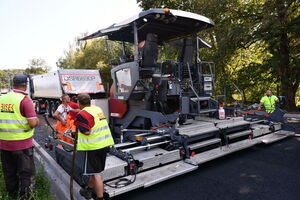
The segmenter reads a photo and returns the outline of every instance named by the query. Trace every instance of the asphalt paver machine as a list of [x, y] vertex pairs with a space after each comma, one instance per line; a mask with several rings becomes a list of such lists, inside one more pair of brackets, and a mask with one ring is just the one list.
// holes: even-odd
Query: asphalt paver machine
[[[168, 9], [151, 9], [142, 12], [126, 20], [96, 32], [81, 39], [82, 41], [105, 36], [109, 40], [120, 42], [123, 47], [122, 55], [113, 62], [114, 66], [111, 71], [113, 82], [110, 99], [110, 124], [116, 143], [110, 150], [103, 176], [107, 186], [105, 191], [112, 197], [139, 188], [148, 187], [174, 177], [196, 170], [200, 164], [248, 147], [261, 143], [270, 143], [283, 139], [295, 133], [280, 120], [272, 120], [272, 118], [258, 118], [241, 115], [237, 117], [228, 117], [223, 120], [218, 119], [219, 102], [211, 96], [215, 85], [214, 65], [210, 62], [205, 62], [200, 59], [200, 49], [211, 46], [198, 35], [201, 31], [214, 26], [214, 22], [208, 18], [194, 13]], [[59, 164], [68, 171], [71, 167], [71, 153], [57, 149], [57, 159]], [[160, 58], [163, 45], [168, 45], [177, 50], [177, 59], [173, 60]], [[78, 173], [82, 168], [83, 158], [79, 157], [77, 163]], [[79, 172], [75, 178], [80, 184], [84, 182]]]

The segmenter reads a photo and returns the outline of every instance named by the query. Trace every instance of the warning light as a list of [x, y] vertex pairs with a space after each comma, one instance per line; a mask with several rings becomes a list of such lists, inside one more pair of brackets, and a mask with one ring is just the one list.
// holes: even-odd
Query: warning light
[[170, 12], [171, 11], [167, 8], [163, 8], [165, 9], [163, 10], [165, 14], [169, 14]]
[[196, 155], [195, 151], [194, 153], [193, 151], [191, 154], [192, 157]]
[[142, 141], [143, 139], [143, 137], [137, 136], [135, 136], [135, 139], [138, 141]]
[[135, 164], [133, 163], [131, 163], [129, 167], [130, 167], [131, 170], [135, 169]]
[[184, 155], [185, 154], [185, 150], [183, 149], [181, 149], [180, 152], [181, 155]]

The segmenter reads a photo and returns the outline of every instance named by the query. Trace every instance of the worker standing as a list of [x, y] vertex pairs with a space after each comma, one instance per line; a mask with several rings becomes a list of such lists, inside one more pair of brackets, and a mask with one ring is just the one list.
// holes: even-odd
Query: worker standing
[[16, 74], [13, 79], [13, 91], [1, 96], [0, 101], [0, 144], [2, 167], [6, 186], [9, 196], [15, 198], [19, 195], [19, 199], [30, 199], [31, 197], [32, 190], [35, 173], [35, 167], [33, 157], [33, 141], [32, 137], [34, 133], [34, 129], [39, 123], [32, 101], [25, 92], [27, 88], [27, 76], [23, 74]]
[[93, 191], [94, 190], [97, 196], [97, 200], [103, 199], [104, 189], [103, 181], [100, 173], [104, 170], [105, 166], [106, 158], [110, 146], [114, 145], [114, 141], [111, 134], [108, 124], [102, 109], [96, 106], [91, 106], [91, 102], [89, 94], [80, 94], [78, 97], [79, 108], [82, 110], [77, 114], [77, 120], [78, 134], [77, 151], [85, 151], [85, 164], [84, 168], [85, 170], [83, 175], [89, 175], [89, 179], [88, 186], [85, 188], [80, 190], [80, 194], [87, 199], [91, 199]]
[[265, 107], [267, 113], [271, 113], [270, 114], [274, 112], [276, 103], [279, 101], [278, 97], [274, 95], [272, 95], [272, 91], [271, 90], [267, 90], [266, 92], [266, 96], [265, 96], [261, 98], [259, 106], [263, 106], [262, 105]]
[[[61, 96], [62, 103], [57, 109], [53, 115], [53, 116], [57, 121], [56, 125], [56, 129], [59, 133], [58, 132], [58, 137], [62, 140], [69, 143], [72, 143], [72, 140], [68, 138], [63, 136], [62, 134], [68, 132], [66, 131], [70, 131], [71, 132], [76, 130], [72, 130], [73, 124], [73, 123], [71, 120], [69, 113], [70, 111], [74, 112], [78, 112], [81, 110], [77, 109], [72, 109], [68, 104], [70, 103], [70, 99], [69, 95], [65, 94]], [[71, 135], [72, 134], [68, 135], [71, 136]]]

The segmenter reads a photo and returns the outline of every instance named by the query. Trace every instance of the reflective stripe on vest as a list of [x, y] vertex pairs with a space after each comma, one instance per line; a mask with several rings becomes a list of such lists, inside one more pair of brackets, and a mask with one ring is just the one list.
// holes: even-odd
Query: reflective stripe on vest
[[95, 130], [92, 130], [90, 134], [91, 134], [104, 130], [109, 129], [109, 126], [105, 126], [100, 128], [99, 128]]
[[108, 138], [112, 137], [110, 133], [109, 135], [105, 135], [97, 138], [91, 139], [78, 139], [78, 142], [88, 143], [92, 142], [96, 142], [104, 140]]
[[91, 129], [90, 134], [88, 135], [83, 134], [79, 132], [78, 135], [78, 139], [77, 150], [81, 150], [85, 151], [92, 150], [101, 149], [110, 146], [112, 146], [114, 143], [108, 124], [106, 119], [103, 119], [104, 114], [100, 107], [95, 106], [88, 106], [90, 107], [85, 107], [83, 110], [87, 112], [93, 116], [95, 124], [94, 125]]
[[17, 133], [21, 133], [31, 131], [31, 129], [27, 130], [13, 129], [0, 129], [0, 132], [6, 132]]
[[0, 98], [0, 140], [22, 140], [27, 139], [33, 136], [34, 130], [29, 125], [26, 118], [21, 115], [20, 108], [20, 104], [23, 99], [26, 96], [20, 93], [10, 92]]
[[26, 120], [4, 120], [0, 119], [0, 123], [13, 124], [26, 124], [29, 122]]

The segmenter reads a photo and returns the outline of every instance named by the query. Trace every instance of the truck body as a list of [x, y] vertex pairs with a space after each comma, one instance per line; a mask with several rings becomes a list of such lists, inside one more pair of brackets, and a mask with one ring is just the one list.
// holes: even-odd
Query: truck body
[[105, 92], [103, 84], [98, 70], [74, 69], [61, 69], [59, 70], [39, 75], [35, 75], [29, 76], [29, 84], [28, 92], [33, 100], [34, 100], [36, 109], [38, 113], [47, 112], [51, 116], [55, 111], [60, 104], [62, 94], [68, 94], [71, 98], [73, 95], [77, 95], [81, 93], [86, 93], [90, 94], [94, 102], [99, 99], [105, 96]]

